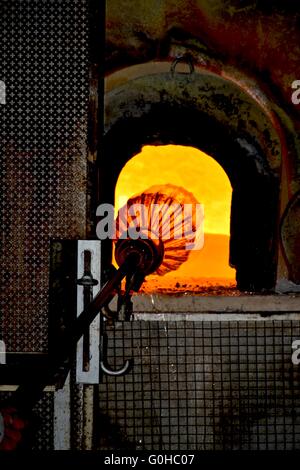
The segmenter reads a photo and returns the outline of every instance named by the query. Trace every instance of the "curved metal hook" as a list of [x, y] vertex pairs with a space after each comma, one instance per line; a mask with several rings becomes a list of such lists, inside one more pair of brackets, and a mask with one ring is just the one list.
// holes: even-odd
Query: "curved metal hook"
[[172, 75], [173, 76], [174, 76], [176, 69], [177, 64], [180, 63], [184, 63], [188, 65], [189, 69], [189, 75], [193, 74], [195, 69], [194, 68], [193, 60], [191, 56], [187, 54], [184, 55], [180, 56], [179, 56], [175, 58], [171, 65], [170, 71]]
[[107, 358], [105, 352], [107, 348], [107, 335], [102, 334], [100, 338], [100, 367], [103, 372], [107, 375], [112, 376], [120, 376], [124, 374], [128, 371], [131, 366], [131, 360], [126, 360], [123, 366], [120, 368], [116, 370], [111, 369], [104, 363], [107, 363]]
[[126, 360], [126, 361], [123, 366], [119, 369], [115, 370], [110, 369], [107, 367], [105, 365], [103, 361], [100, 361], [100, 367], [103, 372], [107, 375], [112, 376], [120, 376], [126, 373], [129, 369], [131, 365], [131, 364], [129, 360]]

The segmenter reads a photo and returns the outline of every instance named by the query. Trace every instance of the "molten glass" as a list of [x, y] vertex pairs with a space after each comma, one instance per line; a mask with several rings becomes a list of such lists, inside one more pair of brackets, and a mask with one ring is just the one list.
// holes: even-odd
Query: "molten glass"
[[203, 216], [203, 208], [192, 194], [183, 188], [173, 185], [172, 184], [152, 186], [141, 194], [131, 197], [123, 207], [119, 210], [116, 221], [116, 240], [129, 238], [136, 239], [151, 239], [154, 243], [163, 242], [164, 254], [161, 264], [156, 268], [156, 274], [163, 275], [171, 271], [175, 271], [188, 259], [191, 249], [200, 249], [203, 245], [203, 232], [202, 228]]

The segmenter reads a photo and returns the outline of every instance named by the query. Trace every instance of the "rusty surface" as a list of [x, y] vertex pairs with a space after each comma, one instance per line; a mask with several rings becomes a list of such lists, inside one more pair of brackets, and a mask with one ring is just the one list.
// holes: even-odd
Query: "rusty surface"
[[251, 0], [244, 2], [237, 0], [217, 0], [213, 2], [205, 0], [166, 0], [158, 2], [157, 0], [127, 2], [126, 0], [110, 0], [107, 4], [107, 61], [109, 67], [118, 68], [127, 64], [147, 61], [164, 55], [172, 43], [190, 44], [192, 47], [200, 43], [204, 55], [208, 52], [217, 57], [225, 58], [225, 61], [247, 69], [263, 77], [264, 73], [268, 77], [267, 81], [272, 83], [284, 97], [286, 102], [290, 102], [290, 79], [297, 79], [300, 67], [299, 8], [296, 2], [281, 0], [273, 2]]

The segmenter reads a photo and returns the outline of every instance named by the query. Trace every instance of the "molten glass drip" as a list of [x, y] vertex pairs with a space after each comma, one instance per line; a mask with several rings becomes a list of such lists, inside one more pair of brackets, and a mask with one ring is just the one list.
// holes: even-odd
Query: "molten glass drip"
[[203, 212], [202, 207], [192, 193], [181, 187], [169, 184], [152, 186], [141, 194], [131, 197], [127, 202], [119, 211], [116, 220], [116, 240], [122, 239], [133, 238], [151, 239], [154, 243], [162, 242], [164, 250], [163, 260], [156, 270], [156, 274], [163, 275], [171, 271], [175, 271], [188, 259], [191, 249], [200, 249], [203, 245], [203, 232], [202, 228]]

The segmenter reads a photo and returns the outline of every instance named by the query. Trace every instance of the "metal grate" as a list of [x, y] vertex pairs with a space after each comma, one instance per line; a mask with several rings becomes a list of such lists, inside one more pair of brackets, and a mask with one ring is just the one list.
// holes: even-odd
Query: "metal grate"
[[300, 321], [261, 321], [179, 322], [136, 321], [128, 323], [118, 323], [114, 328], [107, 327], [110, 343], [110, 362], [115, 365], [121, 365], [124, 359], [132, 356], [134, 360], [133, 370], [123, 378], [104, 377], [99, 396], [100, 403], [99, 418], [101, 423], [97, 442], [100, 449], [130, 448], [152, 450], [228, 450], [232, 449], [251, 450], [290, 450], [300, 448], [300, 368], [291, 363], [292, 341], [300, 337]]

